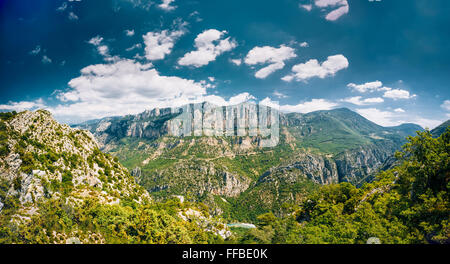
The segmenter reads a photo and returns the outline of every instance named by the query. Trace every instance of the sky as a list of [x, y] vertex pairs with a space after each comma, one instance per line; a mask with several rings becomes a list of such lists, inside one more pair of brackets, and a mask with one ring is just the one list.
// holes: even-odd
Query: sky
[[0, 111], [47, 109], [61, 122], [74, 123], [110, 116], [133, 114], [157, 107], [181, 106], [187, 103], [207, 101], [220, 105], [228, 105], [249, 101], [279, 107], [281, 111], [306, 113], [313, 111], [347, 107], [379, 125], [394, 126], [403, 123], [415, 123], [431, 129], [450, 118], [450, 15], [450, 0], [295, 0], [259, 1], [173, 0], [0, 0]]

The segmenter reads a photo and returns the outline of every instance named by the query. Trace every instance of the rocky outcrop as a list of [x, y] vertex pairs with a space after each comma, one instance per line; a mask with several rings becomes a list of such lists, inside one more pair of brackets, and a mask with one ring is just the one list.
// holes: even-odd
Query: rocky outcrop
[[300, 153], [295, 156], [288, 164], [273, 168], [266, 172], [260, 177], [259, 181], [265, 181], [267, 177], [274, 171], [280, 171], [289, 170], [293, 168], [297, 169], [302, 172], [303, 176], [308, 178], [316, 183], [323, 184], [327, 184], [336, 183], [339, 181], [338, 172], [335, 162], [330, 158], [323, 156], [306, 153]]
[[189, 194], [198, 197], [208, 194], [220, 195], [228, 197], [235, 197], [247, 189], [250, 185], [251, 180], [243, 176], [228, 172], [223, 168], [218, 167], [210, 161], [203, 161], [201, 165], [195, 161], [179, 161], [171, 166], [154, 172], [141, 177], [140, 183], [151, 193], [156, 193], [161, 192], [173, 195], [183, 194]]
[[371, 180], [367, 177], [370, 177], [381, 168], [386, 160], [394, 154], [394, 150], [387, 147], [381, 147], [374, 145], [367, 145], [358, 149], [346, 151], [336, 156], [335, 161], [339, 178], [339, 182], [349, 182], [358, 185], [365, 181]]
[[34, 112], [26, 111], [17, 114], [9, 120], [2, 122], [8, 138], [2, 140], [2, 144], [8, 145], [8, 153], [4, 153], [0, 163], [0, 180], [3, 185], [9, 187], [5, 197], [15, 197], [22, 206], [32, 206], [37, 202], [43, 199], [58, 198], [65, 195], [68, 200], [76, 201], [88, 197], [93, 197], [103, 203], [117, 203], [121, 197], [132, 196], [139, 200], [148, 198], [148, 193], [141, 187], [137, 185], [124, 167], [110, 156], [101, 152], [91, 132], [72, 128], [66, 125], [58, 124], [47, 111], [39, 110]]

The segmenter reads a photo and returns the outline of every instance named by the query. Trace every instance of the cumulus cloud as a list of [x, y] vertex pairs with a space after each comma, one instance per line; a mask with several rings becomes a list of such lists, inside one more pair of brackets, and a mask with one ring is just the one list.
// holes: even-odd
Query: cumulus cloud
[[39, 45], [37, 45], [34, 49], [29, 52], [30, 55], [35, 55], [39, 54], [41, 50], [41, 46]]
[[52, 61], [47, 55], [43, 55], [42, 59], [41, 60], [42, 63], [44, 64], [48, 64], [52, 63]]
[[441, 104], [441, 108], [443, 108], [445, 110], [450, 111], [450, 100], [446, 100]]
[[73, 12], [69, 12], [68, 17], [69, 20], [78, 20], [79, 19], [77, 15]]
[[348, 5], [344, 5], [332, 11], [326, 15], [325, 19], [329, 20], [330, 21], [334, 21], [341, 17], [343, 15], [348, 13], [349, 11], [349, 7]]
[[303, 42], [298, 45], [301, 47], [309, 47], [309, 46], [308, 42]]
[[281, 69], [285, 66], [284, 61], [292, 58], [296, 57], [296, 55], [293, 48], [282, 45], [278, 48], [267, 46], [259, 47], [255, 47], [251, 50], [248, 53], [244, 60], [247, 65], [268, 64], [270, 65], [262, 68], [255, 73], [255, 77], [263, 79], [269, 75], [277, 70]]
[[394, 120], [395, 114], [389, 111], [383, 111], [376, 108], [366, 108], [362, 109], [356, 109], [357, 114], [358, 113], [369, 120], [379, 125], [384, 126], [395, 126], [405, 122], [402, 121]]
[[95, 118], [139, 113], [147, 109], [158, 107], [175, 107], [190, 103], [196, 103], [206, 101], [219, 105], [230, 105], [255, 99], [250, 93], [241, 93], [231, 97], [227, 100], [221, 96], [208, 94], [208, 89], [213, 87], [210, 82], [216, 81], [214, 77], [208, 77], [207, 80], [196, 81], [173, 76], [165, 76], [160, 74], [151, 63], [144, 64], [130, 59], [120, 59], [111, 63], [90, 65], [81, 70], [81, 75], [73, 79], [68, 83], [69, 87], [66, 91], [59, 91], [56, 96], [61, 103], [55, 106], [47, 107], [58, 119], [64, 122], [78, 122]]
[[236, 65], [239, 66], [241, 65], [242, 61], [241, 59], [230, 59], [230, 63], [231, 62]]
[[126, 51], [131, 51], [133, 50], [142, 48], [142, 44], [140, 43], [138, 43], [126, 49]]
[[400, 113], [404, 113], [406, 111], [404, 109], [400, 108], [396, 108], [395, 110], [394, 108], [394, 112]]
[[45, 107], [44, 103], [42, 99], [38, 99], [34, 101], [9, 102], [8, 104], [0, 104], [0, 110], [14, 111], [21, 112], [19, 111], [30, 110], [34, 110], [39, 108], [43, 108]]
[[126, 36], [131, 36], [129, 37], [134, 36], [135, 32], [133, 29], [131, 30], [126, 30], [124, 31]]
[[88, 43], [93, 45], [96, 46], [100, 45], [103, 40], [103, 38], [99, 36], [96, 36], [92, 38], [88, 41]]
[[59, 6], [56, 10], [60, 12], [61, 12], [67, 9], [68, 6], [66, 2], [63, 2], [61, 6]]
[[380, 97], [376, 97], [363, 99], [362, 98], [361, 96], [354, 96], [356, 97], [351, 97], [340, 100], [344, 102], [350, 103], [361, 106], [362, 105], [366, 105], [371, 104], [380, 103], [384, 102], [384, 99]]
[[312, 5], [310, 4], [306, 4], [304, 5], [300, 4], [299, 6], [304, 9], [308, 11], [311, 11], [312, 9]]
[[126, 58], [111, 64], [99, 64], [86, 67], [81, 70], [81, 76], [71, 80], [68, 85], [78, 93], [78, 99], [86, 101], [96, 97], [99, 98], [126, 98], [132, 96], [157, 97], [161, 99], [169, 99], [181, 96], [197, 96], [205, 93], [205, 88], [193, 81], [175, 77], [161, 76], [152, 66], [152, 64], [142, 64]]
[[329, 8], [327, 7], [337, 8], [330, 12], [326, 15], [325, 19], [332, 21], [334, 21], [341, 17], [343, 15], [348, 13], [349, 11], [349, 6], [347, 0], [315, 0], [315, 5], [320, 8]]
[[338, 19], [349, 12], [349, 5], [347, 1], [348, 0], [314, 0], [313, 4], [300, 4], [299, 7], [304, 9], [308, 11], [308, 12], [312, 10], [313, 9], [313, 5], [314, 3], [314, 7], [319, 8], [322, 12], [326, 12], [325, 20], [334, 21]]
[[151, 63], [144, 64], [128, 59], [121, 59], [109, 64], [99, 64], [87, 66], [81, 70], [81, 75], [73, 79], [69, 82], [69, 90], [59, 93], [57, 98], [65, 103], [51, 109], [56, 115], [66, 117], [71, 116], [75, 116], [79, 118], [95, 118], [113, 115], [121, 115], [129, 113], [136, 113], [152, 107], [161, 106], [171, 106], [176, 104], [180, 105], [187, 102], [192, 99], [199, 98], [206, 95], [206, 87], [199, 82], [174, 76], [163, 76], [154, 68]]
[[177, 7], [172, 5], [171, 4], [176, 1], [174, 0], [162, 0], [162, 3], [158, 5], [158, 7], [166, 11], [170, 11], [175, 9]]
[[413, 115], [400, 111], [404, 109], [399, 108], [392, 111], [386, 111], [380, 110], [376, 108], [365, 108], [363, 109], [356, 109], [356, 112], [369, 120], [382, 126], [396, 126], [405, 123], [413, 123], [418, 124], [423, 127], [431, 129], [437, 126], [442, 123], [442, 120], [431, 119], [422, 117], [421, 116]]
[[416, 97], [415, 93], [411, 95], [409, 91], [401, 89], [394, 89], [389, 87], [383, 86], [383, 82], [376, 80], [378, 81], [371, 82], [367, 82], [363, 84], [359, 84], [349, 83], [347, 86], [353, 90], [361, 93], [372, 92], [384, 92], [383, 97], [386, 98], [395, 99], [393, 100], [402, 99], [410, 99]]
[[206, 65], [210, 62], [215, 60], [217, 56], [221, 55], [223, 53], [231, 50], [237, 46], [237, 43], [229, 37], [223, 39], [223, 36], [228, 33], [225, 31], [219, 31], [215, 29], [210, 29], [204, 31], [198, 35], [194, 41], [195, 50], [185, 54], [183, 57], [178, 60], [178, 64], [184, 66], [189, 66], [200, 67]]
[[276, 89], [272, 94], [276, 97], [279, 98], [286, 98], [289, 96], [286, 96], [286, 95], [282, 93], [277, 91]]
[[171, 31], [167, 30], [163, 30], [159, 32], [149, 32], [143, 36], [144, 41], [145, 45], [145, 57], [149, 60], [159, 60], [164, 59], [166, 55], [170, 54], [174, 46], [174, 43], [182, 36], [186, 33], [184, 26], [180, 26], [179, 29]]
[[112, 59], [109, 53], [109, 49], [107, 45], [103, 44], [103, 39], [102, 37], [97, 35], [89, 40], [88, 43], [96, 47], [98, 53], [106, 59], [104, 60], [110, 60]]
[[378, 81], [371, 82], [367, 82], [363, 84], [359, 84], [359, 85], [353, 83], [349, 83], [347, 86], [355, 91], [357, 91], [361, 93], [377, 91], [379, 91], [387, 88], [382, 88], [383, 84], [382, 82], [377, 80]]
[[334, 108], [339, 105], [338, 104], [325, 99], [313, 99], [310, 101], [306, 101], [302, 103], [300, 103], [296, 105], [290, 105], [288, 104], [284, 105], [280, 105], [276, 102], [273, 101], [269, 98], [267, 97], [260, 102], [260, 103], [271, 107], [278, 108], [280, 111], [285, 112], [293, 112], [306, 113], [321, 110], [329, 110]]
[[348, 67], [349, 63], [346, 57], [340, 54], [336, 55], [330, 56], [324, 62], [320, 63], [315, 59], [310, 60], [305, 63], [294, 65], [292, 68], [292, 74], [286, 76], [281, 79], [288, 82], [293, 80], [302, 81], [315, 77], [324, 78], [329, 76], [333, 76], [337, 72]]
[[388, 90], [384, 93], [383, 97], [388, 98], [395, 99], [393, 100], [402, 99], [410, 99], [416, 97], [415, 93], [411, 95], [409, 91], [400, 89], [390, 89], [392, 90]]

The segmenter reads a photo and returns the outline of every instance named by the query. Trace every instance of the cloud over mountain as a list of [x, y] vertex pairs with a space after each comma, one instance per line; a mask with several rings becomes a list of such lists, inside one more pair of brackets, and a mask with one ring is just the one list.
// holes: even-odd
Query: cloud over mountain
[[189, 66], [200, 67], [206, 65], [215, 60], [217, 56], [221, 55], [223, 53], [234, 49], [237, 45], [236, 41], [235, 41], [229, 37], [223, 39], [223, 36], [227, 34], [227, 31], [219, 31], [215, 29], [210, 29], [204, 31], [197, 36], [194, 41], [194, 45], [196, 50], [186, 53], [183, 57], [179, 59], [178, 64], [184, 66]]

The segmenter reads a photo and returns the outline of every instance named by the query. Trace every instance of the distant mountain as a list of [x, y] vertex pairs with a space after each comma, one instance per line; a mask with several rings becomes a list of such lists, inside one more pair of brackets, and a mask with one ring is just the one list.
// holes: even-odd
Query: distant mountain
[[448, 120], [445, 122], [433, 129], [431, 131], [432, 136], [436, 138], [438, 137], [446, 131], [450, 125], [450, 120]]
[[[195, 136], [175, 137], [170, 135], [170, 125], [179, 114], [173, 114], [170, 108], [148, 110], [140, 114], [121, 117], [106, 118], [76, 126], [92, 132], [100, 144], [101, 149], [119, 158], [122, 164], [130, 170], [140, 184], [146, 188], [156, 199], [176, 195], [186, 195], [216, 207], [216, 213], [236, 215], [244, 219], [285, 202], [301, 200], [307, 190], [314, 189], [313, 184], [327, 184], [341, 182], [350, 182], [357, 185], [369, 180], [385, 161], [404, 143], [407, 136], [414, 135], [416, 130], [423, 130], [420, 126], [413, 124], [405, 124], [394, 127], [382, 127], [346, 108], [300, 114], [296, 113], [280, 114], [280, 139], [277, 145], [270, 148], [261, 146], [261, 136]], [[190, 105], [192, 109], [201, 108], [204, 104]], [[242, 211], [253, 211], [252, 215], [241, 215]], [[250, 122], [250, 116], [246, 116], [245, 124]], [[248, 201], [257, 201], [258, 206], [254, 203]]]

